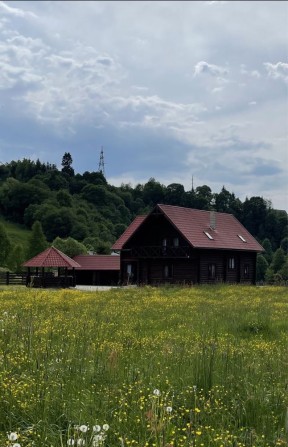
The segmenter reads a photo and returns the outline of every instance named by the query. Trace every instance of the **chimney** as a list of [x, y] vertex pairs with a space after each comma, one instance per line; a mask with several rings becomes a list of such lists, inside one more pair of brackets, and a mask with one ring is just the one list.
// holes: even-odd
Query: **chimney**
[[210, 227], [212, 230], [216, 230], [216, 216], [215, 211], [210, 211]]

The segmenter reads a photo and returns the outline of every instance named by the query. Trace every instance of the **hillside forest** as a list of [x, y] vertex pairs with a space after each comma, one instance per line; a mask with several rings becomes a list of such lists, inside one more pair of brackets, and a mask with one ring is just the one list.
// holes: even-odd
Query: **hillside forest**
[[172, 183], [166, 186], [151, 177], [145, 184], [138, 184], [134, 187], [130, 184], [123, 184], [118, 187], [109, 184], [101, 171], [93, 172], [75, 173], [71, 153], [64, 152], [60, 170], [53, 164], [24, 159], [0, 165], [0, 213], [5, 222], [15, 223], [31, 231], [28, 247], [13, 245], [9, 239], [4, 224], [0, 222], [0, 267], [14, 271], [21, 270], [21, 263], [34, 256], [48, 246], [53, 245], [71, 256], [82, 253], [109, 254], [112, 245], [136, 216], [140, 214], [146, 214], [158, 203], [230, 213], [234, 215], [262, 245], [266, 251], [258, 256], [257, 269], [257, 281], [265, 280], [270, 283], [288, 280], [288, 219], [286, 211], [274, 209], [269, 201], [260, 196], [246, 197], [243, 202], [223, 186], [220, 192], [213, 192], [207, 184], [186, 191], [181, 183]]

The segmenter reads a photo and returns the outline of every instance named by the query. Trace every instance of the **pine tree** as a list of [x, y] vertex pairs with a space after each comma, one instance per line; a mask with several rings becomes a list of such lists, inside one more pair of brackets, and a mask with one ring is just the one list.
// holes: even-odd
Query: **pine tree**
[[29, 246], [27, 254], [27, 259], [31, 259], [32, 258], [46, 249], [48, 245], [47, 241], [43, 232], [41, 223], [39, 221], [35, 221], [32, 227], [32, 233], [30, 237], [29, 244]]
[[62, 172], [67, 174], [70, 177], [74, 176], [74, 170], [72, 167], [73, 160], [71, 155], [69, 152], [65, 152], [63, 156], [61, 166], [62, 164]]

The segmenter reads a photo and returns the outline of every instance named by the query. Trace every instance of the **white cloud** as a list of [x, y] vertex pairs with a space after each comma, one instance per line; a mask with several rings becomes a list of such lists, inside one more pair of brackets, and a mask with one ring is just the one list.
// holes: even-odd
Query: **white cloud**
[[228, 74], [228, 69], [221, 66], [213, 64], [210, 64], [204, 61], [200, 61], [195, 65], [194, 70], [194, 76], [198, 76], [202, 74], [208, 74], [214, 76], [224, 76]]
[[269, 63], [264, 63], [264, 65], [267, 71], [269, 76], [275, 79], [281, 79], [285, 81], [286, 82], [288, 82], [288, 63], [279, 62], [275, 64]]
[[24, 17], [37, 18], [37, 15], [32, 12], [28, 11], [20, 10], [22, 9], [12, 7], [8, 5], [5, 2], [1, 1], [0, 2], [0, 10], [2, 10], [2, 13], [13, 16], [20, 17]]

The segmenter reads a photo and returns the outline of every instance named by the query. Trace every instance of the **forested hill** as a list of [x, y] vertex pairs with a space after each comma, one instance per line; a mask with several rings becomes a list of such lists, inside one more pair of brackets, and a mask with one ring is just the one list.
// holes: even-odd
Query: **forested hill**
[[47, 240], [51, 242], [57, 237], [63, 238], [72, 237], [98, 253], [108, 252], [111, 245], [122, 233], [136, 215], [146, 213], [157, 203], [161, 203], [201, 209], [233, 213], [261, 243], [269, 241], [274, 252], [287, 236], [287, 215], [285, 211], [273, 209], [268, 201], [258, 196], [247, 198], [243, 202], [224, 187], [219, 193], [214, 193], [208, 185], [197, 186], [193, 191], [185, 191], [183, 185], [176, 183], [165, 186], [152, 178], [144, 184], [133, 187], [127, 183], [117, 187], [108, 184], [101, 172], [85, 172], [81, 175], [74, 172], [71, 155], [64, 153], [61, 171], [54, 165], [25, 159], [0, 165], [0, 210], [5, 219], [21, 224], [30, 229], [35, 221], [40, 221]]

